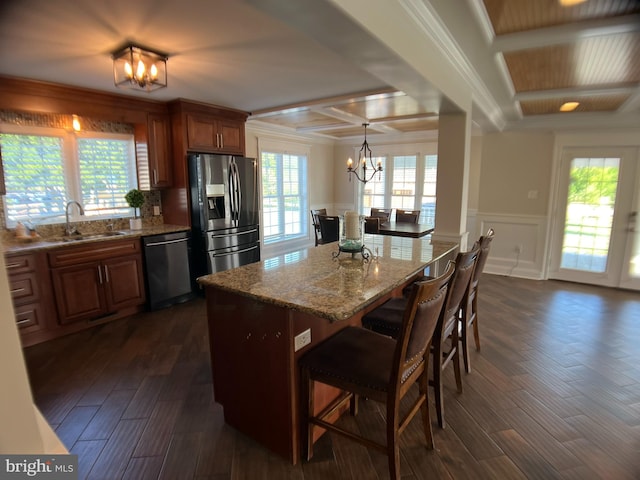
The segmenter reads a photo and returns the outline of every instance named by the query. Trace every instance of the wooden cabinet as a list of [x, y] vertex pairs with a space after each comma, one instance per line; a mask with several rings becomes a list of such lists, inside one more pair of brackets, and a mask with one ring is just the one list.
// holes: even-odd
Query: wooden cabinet
[[85, 320], [111, 319], [135, 312], [145, 302], [145, 298], [140, 241], [136, 240], [111, 241], [97, 244], [61, 248], [49, 254], [53, 287], [58, 313], [58, 322], [63, 325]]
[[215, 117], [195, 114], [187, 114], [187, 144], [189, 150], [200, 152], [210, 152], [236, 154], [243, 154], [244, 150], [244, 122], [226, 119], [220, 119]]
[[187, 158], [190, 153], [211, 153], [237, 155], [245, 156], [245, 123], [248, 116], [247, 112], [179, 99], [168, 103], [168, 109], [171, 120], [171, 136], [173, 167], [173, 181], [171, 186], [161, 190], [164, 222], [176, 225], [191, 226], [190, 205], [190, 197]]
[[37, 253], [27, 253], [29, 254], [7, 255], [6, 260], [6, 266], [17, 325], [22, 336], [37, 332], [45, 328], [47, 323], [46, 317], [50, 310], [50, 284], [46, 270], [46, 259]]
[[154, 188], [168, 188], [172, 183], [171, 138], [170, 121], [168, 115], [158, 114], [148, 114], [147, 124], [135, 124], [135, 130], [136, 156], [138, 172], [138, 181], [140, 190], [148, 190]]

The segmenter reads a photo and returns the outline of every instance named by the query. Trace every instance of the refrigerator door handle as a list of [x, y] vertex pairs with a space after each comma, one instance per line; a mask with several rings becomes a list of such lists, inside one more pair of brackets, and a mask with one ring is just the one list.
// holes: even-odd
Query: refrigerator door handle
[[234, 160], [234, 173], [236, 185], [236, 194], [237, 210], [237, 214], [238, 220], [242, 209], [242, 187], [240, 183], [240, 177], [237, 165]]
[[244, 249], [226, 253], [215, 253], [214, 251], [213, 256], [216, 257], [221, 257], [226, 256], [235, 255], [253, 250], [254, 250], [259, 247], [258, 245], [254, 245], [254, 246]]
[[223, 238], [236, 237], [241, 235], [245, 235], [252, 234], [256, 233], [259, 230], [254, 228], [255, 229], [252, 229], [236, 233], [230, 234], [210, 234], [211, 238]]
[[232, 158], [229, 165], [229, 183], [230, 191], [231, 211], [232, 219], [237, 221], [239, 219], [241, 207], [241, 189], [239, 181], [239, 176], [238, 172], [237, 165], [234, 158]]

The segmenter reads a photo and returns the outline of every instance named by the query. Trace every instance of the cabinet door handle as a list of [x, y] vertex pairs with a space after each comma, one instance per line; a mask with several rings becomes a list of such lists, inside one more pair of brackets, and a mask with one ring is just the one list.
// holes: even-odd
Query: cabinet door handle
[[99, 277], [99, 283], [102, 284], [103, 284], [102, 272], [100, 267], [98, 264], [97, 268]]
[[108, 268], [105, 264], [104, 266], [105, 276], [105, 282], [108, 283], [110, 282], [109, 277], [109, 273]]
[[154, 185], [157, 185], [158, 183], [158, 178], [157, 169], [154, 168], [153, 171], [153, 181]]
[[[16, 321], [16, 323], [19, 327], [19, 325], [31, 322], [31, 319], [29, 318], [27, 319]], [[33, 310], [26, 312], [23, 313], [25, 314], [29, 314], [33, 313]]]
[[17, 289], [13, 289], [9, 292], [12, 294], [19, 293], [25, 291], [25, 288], [15, 288]]
[[8, 269], [17, 268], [21, 266], [21, 264], [19, 263], [10, 263], [12, 264], [7, 264], [6, 267]]
[[220, 140], [220, 147], [221, 149], [224, 148], [224, 139], [222, 133], [219, 134]]

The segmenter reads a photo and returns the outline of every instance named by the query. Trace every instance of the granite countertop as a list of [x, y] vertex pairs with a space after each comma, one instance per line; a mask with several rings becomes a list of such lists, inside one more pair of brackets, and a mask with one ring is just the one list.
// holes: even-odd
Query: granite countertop
[[[64, 241], [62, 237], [58, 237], [30, 239], [9, 238], [4, 240], [1, 245], [5, 254], [12, 254], [27, 253], [42, 250], [99, 242], [112, 241], [161, 234], [184, 231], [189, 231], [191, 227], [165, 224], [158, 224], [154, 225], [144, 225], [141, 230], [120, 229], [116, 230], [117, 234], [109, 236], [70, 241]], [[102, 232], [87, 232], [82, 235], [90, 236], [93, 234]]]
[[423, 271], [426, 266], [450, 253], [455, 252], [458, 247], [456, 243], [440, 242], [431, 242], [430, 237], [415, 239], [374, 235], [364, 241], [373, 254], [368, 263], [363, 262], [359, 254], [353, 259], [350, 254], [342, 253], [336, 260], [331, 257], [337, 250], [337, 242], [301, 250], [234, 269], [200, 277], [197, 282], [205, 287], [214, 287], [229, 291], [271, 304], [302, 311], [334, 321], [347, 319], [377, 299], [404, 284], [407, 280]]

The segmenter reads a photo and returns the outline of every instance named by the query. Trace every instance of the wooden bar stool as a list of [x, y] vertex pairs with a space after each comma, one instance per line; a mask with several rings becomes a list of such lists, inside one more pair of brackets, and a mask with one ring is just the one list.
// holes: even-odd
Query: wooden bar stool
[[[388, 457], [390, 477], [395, 480], [400, 478], [399, 437], [418, 411], [422, 409], [422, 422], [428, 448], [433, 448], [428, 396], [428, 369], [431, 343], [434, 331], [441, 317], [454, 267], [450, 266], [442, 276], [425, 282], [416, 282], [402, 316], [402, 324], [397, 341], [391, 338], [360, 327], [346, 327], [302, 356], [299, 361], [301, 369], [301, 414], [303, 449], [308, 460], [313, 456], [313, 427], [318, 426], [385, 453]], [[330, 423], [325, 419], [349, 401], [352, 414], [357, 414], [357, 400], [360, 395], [372, 400], [386, 403], [386, 446]], [[314, 406], [314, 381], [337, 387], [344, 391], [341, 396], [317, 414]], [[403, 418], [400, 414], [400, 402], [415, 382], [419, 387], [419, 395]]]
[[[480, 247], [475, 246], [471, 251], [459, 253], [456, 258], [454, 271], [443, 315], [435, 330], [432, 343], [433, 360], [433, 377], [432, 384], [434, 388], [438, 423], [441, 428], [445, 428], [442, 373], [449, 364], [453, 363], [457, 392], [462, 393], [462, 385], [458, 345], [459, 343], [460, 315], [463, 310], [462, 306], [468, 304], [468, 295], [470, 283], [474, 270]], [[403, 307], [407, 302], [406, 297], [392, 299], [365, 315], [362, 320], [363, 327], [396, 338], [400, 329]]]

